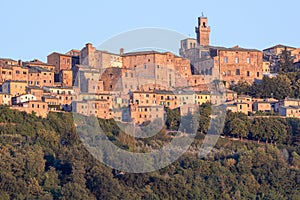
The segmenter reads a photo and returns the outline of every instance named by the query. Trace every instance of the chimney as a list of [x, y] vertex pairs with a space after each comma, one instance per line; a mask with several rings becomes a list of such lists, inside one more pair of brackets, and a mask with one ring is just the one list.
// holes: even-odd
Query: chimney
[[18, 65], [21, 66], [22, 66], [22, 61], [20, 60], [18, 60]]
[[124, 53], [124, 48], [120, 48], [120, 55], [123, 55]]

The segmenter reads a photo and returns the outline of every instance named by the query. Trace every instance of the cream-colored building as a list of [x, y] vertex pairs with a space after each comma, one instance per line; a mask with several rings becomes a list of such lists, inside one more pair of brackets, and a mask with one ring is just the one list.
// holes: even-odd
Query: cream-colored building
[[7, 93], [0, 93], [0, 105], [11, 105], [11, 95]]

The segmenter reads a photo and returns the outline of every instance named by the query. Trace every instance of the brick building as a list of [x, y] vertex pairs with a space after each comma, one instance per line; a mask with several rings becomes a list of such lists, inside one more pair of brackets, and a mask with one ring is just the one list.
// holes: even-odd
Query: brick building
[[7, 80], [24, 81], [28, 82], [28, 68], [18, 65], [7, 65], [5, 66], [0, 68], [0, 83], [2, 83], [6, 81]]
[[72, 56], [70, 55], [63, 54], [55, 52], [54, 52], [47, 56], [47, 63], [48, 63], [55, 66], [55, 73], [58, 74], [59, 74], [60, 70], [71, 70], [72, 68]]
[[130, 112], [131, 120], [136, 124], [141, 124], [145, 122], [151, 122], [155, 120], [161, 120], [161, 121], [163, 124], [165, 119], [164, 112], [164, 106], [156, 105], [148, 106], [144, 106], [136, 105], [132, 104], [130, 107]]
[[99, 118], [105, 119], [109, 119], [113, 118], [112, 109], [111, 105], [109, 101], [105, 99], [89, 99], [91, 100], [75, 101], [72, 104], [72, 112], [75, 112], [86, 116], [90, 116], [93, 115]]
[[54, 72], [55, 68], [55, 66], [51, 64], [45, 63], [37, 59], [34, 59], [34, 60], [26, 62], [23, 62], [23, 66], [28, 67], [40, 67]]
[[29, 86], [27, 87], [26, 88], [26, 94], [31, 94], [35, 96], [36, 96], [36, 100], [42, 100], [42, 96], [44, 95], [44, 92], [42, 88], [37, 86]]
[[90, 43], [87, 43], [85, 47], [81, 50], [80, 55], [80, 63], [81, 65], [85, 65], [93, 68], [102, 69], [109, 68], [113, 67], [122, 68], [122, 59], [121, 55], [116, 54], [112, 53], [106, 51], [98, 50]]
[[12, 106], [11, 109], [19, 110], [20, 111], [24, 111], [30, 114], [34, 113], [38, 116], [45, 118], [47, 117], [49, 111], [48, 110], [48, 104], [44, 102], [40, 101], [28, 101], [30, 102], [26, 102], [18, 106]]
[[197, 37], [197, 43], [201, 45], [202, 46], [209, 46], [210, 44], [210, 35], [211, 29], [210, 31], [210, 26], [208, 26], [208, 18], [203, 16], [202, 17], [198, 17], [198, 25], [195, 29], [195, 30]]
[[208, 25], [208, 19], [202, 16], [198, 18], [198, 27], [196, 27], [197, 41], [197, 45], [194, 39], [188, 38], [181, 41], [180, 55], [190, 60], [191, 62], [192, 73], [207, 76], [206, 81], [210, 81], [217, 79], [224, 81], [226, 84], [226, 86], [237, 83], [239, 81], [244, 81], [252, 83], [256, 80], [262, 79], [263, 68], [262, 53], [261, 51], [254, 49], [248, 49], [237, 46], [231, 48], [219, 47], [215, 47], [210, 45], [210, 33], [211, 29]]
[[53, 86], [54, 84], [54, 71], [51, 71], [45, 68], [40, 67], [36, 66], [32, 66], [30, 67], [29, 68], [28, 85], [31, 86], [43, 87], [44, 86]]

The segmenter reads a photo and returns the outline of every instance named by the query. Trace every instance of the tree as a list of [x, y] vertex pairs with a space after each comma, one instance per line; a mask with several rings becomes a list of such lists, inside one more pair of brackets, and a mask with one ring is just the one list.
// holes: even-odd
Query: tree
[[291, 51], [288, 51], [286, 47], [285, 48], [279, 56], [279, 64], [278, 69], [279, 73], [295, 72], [295, 68], [293, 64], [293, 57], [291, 55]]
[[229, 122], [228, 126], [228, 130], [230, 134], [236, 137], [240, 137], [241, 139], [247, 137], [248, 133], [247, 127], [246, 123], [242, 120], [238, 118], [237, 118], [233, 119], [233, 120]]

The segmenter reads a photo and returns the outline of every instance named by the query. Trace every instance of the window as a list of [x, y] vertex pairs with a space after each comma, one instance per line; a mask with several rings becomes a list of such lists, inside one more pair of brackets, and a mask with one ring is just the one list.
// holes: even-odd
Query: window
[[28, 73], [25, 71], [23, 71], [23, 74], [26, 75]]
[[18, 70], [16, 70], [16, 74], [20, 74], [20, 71]]
[[224, 57], [224, 63], [228, 63], [228, 58], [226, 57]]
[[158, 70], [160, 67], [158, 64], [157, 66]]
[[4, 71], [2, 71], [2, 74], [6, 74], [6, 72]]
[[32, 104], [32, 108], [34, 108], [34, 104]]
[[144, 69], [148, 68], [147, 67], [147, 65], [144, 65]]
[[236, 75], [240, 75], [240, 69], [236, 69]]
[[150, 62], [150, 59], [148, 59], [148, 62]]
[[237, 56], [235, 59], [235, 63], [239, 63], [239, 58]]
[[128, 73], [126, 71], [125, 73], [125, 77], [128, 77]]
[[261, 76], [260, 75], [259, 71], [258, 73], [257, 71], [257, 77]]
[[250, 58], [248, 56], [247, 60], [247, 64], [250, 64]]
[[46, 80], [42, 81], [45, 83], [46, 83]]
[[250, 71], [247, 71], [247, 75], [249, 78], [250, 74]]

